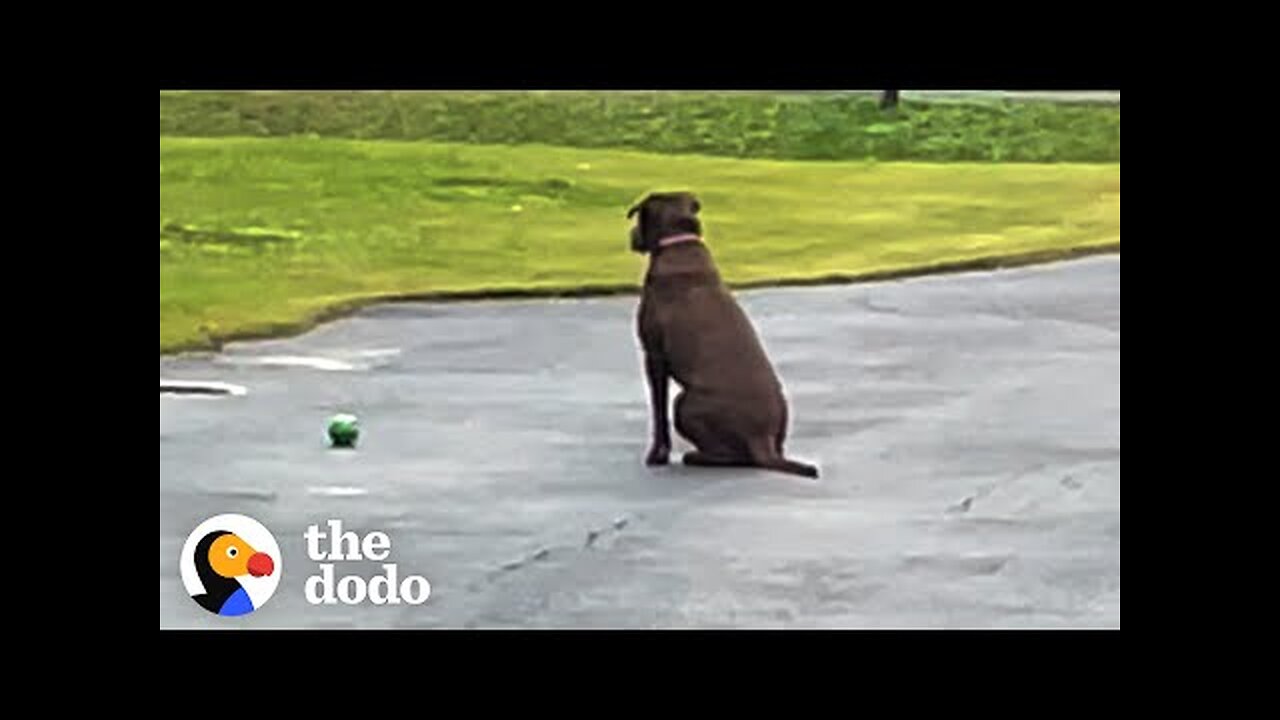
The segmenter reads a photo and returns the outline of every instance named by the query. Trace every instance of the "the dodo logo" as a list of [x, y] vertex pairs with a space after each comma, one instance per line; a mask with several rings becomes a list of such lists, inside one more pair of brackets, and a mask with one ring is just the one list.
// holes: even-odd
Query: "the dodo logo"
[[180, 569], [185, 588], [196, 602], [211, 613], [224, 616], [246, 615], [261, 607], [274, 593], [279, 583], [281, 570], [280, 553], [276, 540], [264, 526], [251, 518], [236, 514], [223, 514], [211, 518], [198, 525], [188, 538], [182, 551]]

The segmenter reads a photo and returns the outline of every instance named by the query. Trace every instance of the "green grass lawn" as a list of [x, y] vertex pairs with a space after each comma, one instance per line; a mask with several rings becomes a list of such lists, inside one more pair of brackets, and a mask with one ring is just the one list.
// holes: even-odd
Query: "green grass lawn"
[[160, 135], [165, 136], [210, 137], [243, 136], [276, 137], [312, 134], [327, 138], [417, 140], [487, 144], [544, 144], [556, 146], [770, 159], [1032, 162], [1120, 162], [1120, 108], [1114, 105], [1006, 101], [984, 102], [929, 102], [906, 99], [896, 112], [881, 112], [874, 96], [841, 93], [711, 92], [182, 92], [160, 94]]
[[644, 260], [628, 250], [626, 208], [651, 189], [690, 189], [700, 195], [707, 238], [728, 281], [743, 283], [911, 268], [987, 256], [1119, 244], [1120, 164], [910, 163], [777, 161], [532, 145], [510, 146], [306, 138], [178, 138], [161, 136], [160, 265], [161, 352], [215, 346], [218, 340], [298, 330], [333, 312], [372, 299], [410, 294], [489, 290], [548, 290], [638, 285]]

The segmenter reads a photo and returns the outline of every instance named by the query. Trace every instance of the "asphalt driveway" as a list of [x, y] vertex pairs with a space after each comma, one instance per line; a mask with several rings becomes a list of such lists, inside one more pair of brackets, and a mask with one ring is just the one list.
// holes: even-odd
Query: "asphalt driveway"
[[[819, 482], [752, 470], [644, 468], [649, 418], [633, 324], [636, 298], [383, 305], [293, 339], [234, 345], [221, 354], [160, 359], [161, 379], [221, 381], [246, 388], [240, 397], [164, 396], [160, 400], [160, 625], [177, 627], [1120, 627], [1120, 259], [1115, 254], [1048, 266], [860, 285], [740, 292], [781, 374], [793, 407], [788, 454], [821, 465]], [[282, 583], [270, 603], [246, 618], [214, 618], [188, 598], [179, 579], [178, 556], [187, 535], [201, 520], [224, 511], [248, 514], [272, 529], [283, 554]], [[304, 529], [332, 518], [355, 530], [388, 532], [400, 574], [423, 574], [433, 586], [423, 606], [312, 606], [304, 600], [303, 583], [317, 568], [305, 555]], [[344, 410], [361, 416], [365, 434], [357, 451], [331, 451], [323, 438], [327, 416]], [[376, 565], [355, 563], [339, 572], [373, 576]]]

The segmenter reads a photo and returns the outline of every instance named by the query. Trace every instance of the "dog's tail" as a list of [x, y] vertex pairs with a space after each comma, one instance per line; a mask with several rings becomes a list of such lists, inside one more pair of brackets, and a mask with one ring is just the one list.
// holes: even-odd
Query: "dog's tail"
[[762, 464], [762, 467], [787, 473], [814, 479], [819, 478], [819, 469], [815, 466], [783, 458], [778, 458], [766, 464]]
[[788, 459], [782, 456], [778, 451], [774, 443], [753, 443], [750, 449], [753, 460], [759, 467], [814, 479], [819, 478], [819, 471], [816, 466]]

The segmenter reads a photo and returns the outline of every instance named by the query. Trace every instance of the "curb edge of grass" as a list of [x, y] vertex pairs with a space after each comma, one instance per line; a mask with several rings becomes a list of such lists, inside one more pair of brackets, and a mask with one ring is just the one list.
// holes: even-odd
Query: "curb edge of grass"
[[[321, 324], [348, 316], [372, 305], [391, 303], [426, 302], [452, 302], [549, 298], [584, 298], [638, 294], [641, 285], [617, 283], [571, 287], [480, 288], [467, 290], [370, 295], [338, 302], [295, 322], [279, 323], [211, 336], [176, 344], [160, 351], [162, 356], [193, 352], [219, 352], [227, 343], [277, 338], [304, 333]], [[1119, 254], [1120, 241], [1072, 247], [996, 255], [856, 273], [830, 273], [812, 276], [766, 279], [727, 283], [734, 291], [774, 287], [794, 287], [867, 283], [943, 274], [999, 270], [1061, 261], [1099, 254]]]

